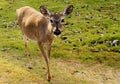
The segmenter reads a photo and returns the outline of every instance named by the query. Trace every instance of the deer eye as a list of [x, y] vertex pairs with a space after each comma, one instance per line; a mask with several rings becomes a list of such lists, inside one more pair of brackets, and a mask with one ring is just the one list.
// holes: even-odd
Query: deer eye
[[64, 19], [63, 20], [62, 18], [61, 23], [64, 23]]
[[49, 21], [53, 24], [55, 22], [52, 20]]

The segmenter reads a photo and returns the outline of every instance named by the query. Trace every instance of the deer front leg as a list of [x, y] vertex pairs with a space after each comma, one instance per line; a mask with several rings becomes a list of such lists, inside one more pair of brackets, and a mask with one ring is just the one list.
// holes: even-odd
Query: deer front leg
[[48, 53], [47, 51], [48, 55], [49, 60], [50, 60], [51, 48], [51, 44], [48, 44], [47, 47]]
[[25, 44], [26, 54], [28, 62], [28, 69], [32, 69], [30, 59], [30, 57], [28, 45], [28, 41], [25, 41]]
[[38, 44], [43, 56], [47, 65], [47, 72], [48, 76], [46, 77], [48, 77], [48, 81], [49, 81], [51, 80], [51, 76], [50, 69], [48, 56], [45, 51], [44, 46], [41, 42], [38, 42]]

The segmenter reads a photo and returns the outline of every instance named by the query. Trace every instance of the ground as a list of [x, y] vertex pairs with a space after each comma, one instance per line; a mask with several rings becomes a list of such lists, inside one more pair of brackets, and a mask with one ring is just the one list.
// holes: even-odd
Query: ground
[[[120, 44], [118, 41], [117, 45], [111, 45], [111, 41], [112, 42], [116, 40], [120, 41], [120, 1], [118, 0], [33, 0], [1, 0], [0, 3], [0, 84], [119, 84], [120, 82]], [[25, 54], [24, 40], [22, 39], [22, 35], [16, 20], [16, 9], [20, 8], [20, 7], [28, 5], [34, 8], [39, 11], [39, 7], [42, 5], [46, 6], [51, 12], [62, 11], [71, 3], [74, 7], [73, 13], [65, 19], [66, 24], [64, 26], [64, 30], [62, 34], [56, 38], [53, 43], [50, 61], [51, 71], [53, 77], [50, 83], [46, 79], [46, 65], [43, 57], [42, 56], [37, 44], [33, 42], [29, 42], [30, 53], [31, 55], [31, 60], [33, 69], [27, 69], [28, 63]]]

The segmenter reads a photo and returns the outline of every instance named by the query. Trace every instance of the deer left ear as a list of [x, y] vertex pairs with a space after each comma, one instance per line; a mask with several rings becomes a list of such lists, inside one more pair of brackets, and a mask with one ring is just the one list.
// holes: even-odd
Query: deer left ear
[[40, 12], [45, 16], [50, 16], [51, 14], [48, 9], [43, 6], [40, 7]]
[[68, 7], [64, 9], [63, 15], [66, 16], [70, 15], [72, 13], [73, 9], [73, 5], [69, 5]]

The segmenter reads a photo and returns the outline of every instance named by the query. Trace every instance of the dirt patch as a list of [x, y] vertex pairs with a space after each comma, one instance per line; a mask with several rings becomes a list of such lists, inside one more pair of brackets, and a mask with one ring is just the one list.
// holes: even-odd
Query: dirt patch
[[[87, 81], [86, 83], [86, 84], [88, 83], [87, 82], [91, 82], [87, 84], [118, 84], [120, 83], [120, 71], [118, 70], [116, 70], [110, 67], [106, 67], [100, 64], [95, 64], [92, 66], [87, 66], [83, 64], [81, 64], [81, 63], [74, 60], [65, 61], [61, 60], [60, 60], [58, 61], [56, 62], [58, 63], [53, 63], [57, 66], [55, 67], [57, 71], [59, 68], [59, 72], [62, 72], [60, 73], [65, 75], [63, 76], [67, 76], [65, 77], [69, 76], [73, 78], [75, 81], [75, 79], [79, 79], [79, 81], [77, 80], [76, 84], [80, 84], [78, 82], [80, 81], [81, 83], [81, 80]], [[70, 84], [72, 84], [71, 82]]]

